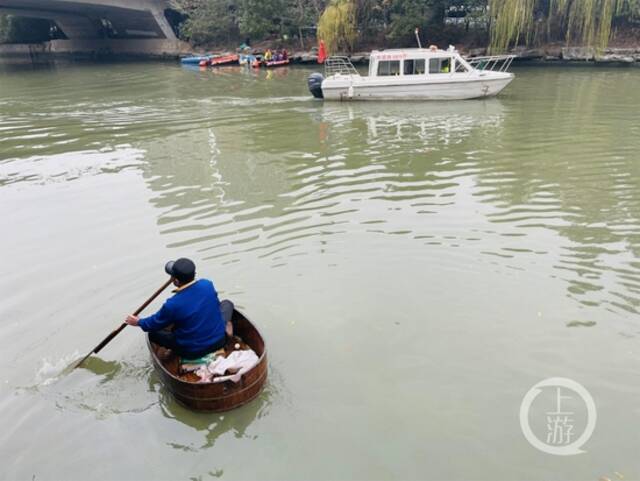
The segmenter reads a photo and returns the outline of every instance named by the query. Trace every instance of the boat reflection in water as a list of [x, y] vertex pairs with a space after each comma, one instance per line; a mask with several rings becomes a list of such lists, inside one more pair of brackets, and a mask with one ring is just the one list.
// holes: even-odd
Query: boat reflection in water
[[[366, 145], [374, 144], [383, 138], [396, 142], [404, 140], [411, 143], [414, 152], [440, 144], [446, 145], [465, 141], [477, 130], [484, 132], [490, 128], [496, 136], [501, 127], [504, 117], [504, 107], [498, 98], [480, 101], [412, 103], [407, 102], [323, 103], [319, 117], [323, 123], [327, 123], [337, 138], [349, 137], [353, 140], [362, 137], [362, 133], [366, 131]], [[424, 142], [415, 143], [416, 139]]]
[[274, 68], [266, 69], [265, 79], [268, 80], [283, 78], [287, 77], [289, 75], [289, 71], [290, 71], [289, 67], [280, 67], [278, 68]]
[[247, 431], [254, 421], [267, 415], [272, 403], [274, 386], [268, 385], [256, 399], [234, 410], [232, 415], [221, 413], [210, 413], [196, 412], [178, 403], [165, 385], [161, 383], [158, 375], [154, 373], [149, 379], [149, 389], [158, 392], [160, 400], [159, 404], [164, 417], [177, 421], [189, 427], [203, 435], [202, 444], [198, 446], [193, 443], [193, 433], [187, 435], [183, 444], [177, 437], [169, 444], [172, 448], [188, 451], [196, 451], [209, 448], [215, 445], [217, 439], [228, 432], [232, 432], [236, 438], [242, 438], [248, 435]]

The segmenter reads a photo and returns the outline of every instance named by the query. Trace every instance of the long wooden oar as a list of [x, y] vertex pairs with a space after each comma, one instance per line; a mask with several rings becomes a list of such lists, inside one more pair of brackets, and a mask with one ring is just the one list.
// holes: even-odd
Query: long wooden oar
[[[115, 337], [128, 325], [124, 321], [118, 328], [113, 331], [106, 337], [91, 351], [74, 365], [70, 370], [77, 368], [89, 357], [93, 354], [97, 354], [102, 349]], [[142, 312], [155, 298], [171, 284], [173, 279], [170, 278], [132, 314], [136, 316]]]

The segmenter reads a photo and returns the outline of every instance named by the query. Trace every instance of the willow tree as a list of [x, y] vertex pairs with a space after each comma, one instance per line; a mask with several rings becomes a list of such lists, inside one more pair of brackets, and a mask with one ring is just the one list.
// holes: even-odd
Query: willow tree
[[491, 51], [503, 51], [513, 44], [522, 40], [528, 46], [535, 37], [545, 33], [547, 37], [552, 37], [554, 26], [564, 33], [564, 38], [568, 44], [573, 43], [600, 48], [606, 47], [611, 36], [612, 27], [615, 17], [638, 9], [638, 0], [489, 0], [489, 6], [492, 19], [491, 30]]
[[323, 40], [328, 54], [334, 53], [340, 50], [352, 50], [357, 37], [356, 6], [353, 0], [332, 0], [330, 4], [326, 7], [319, 20], [317, 30], [319, 39]]

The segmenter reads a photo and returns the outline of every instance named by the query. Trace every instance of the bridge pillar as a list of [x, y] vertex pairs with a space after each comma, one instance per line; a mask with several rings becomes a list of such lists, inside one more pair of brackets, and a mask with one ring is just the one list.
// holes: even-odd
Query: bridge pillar
[[158, 25], [162, 31], [165, 37], [170, 40], [178, 40], [173, 29], [169, 23], [164, 13], [164, 8], [158, 8], [156, 7], [151, 10], [151, 12]]

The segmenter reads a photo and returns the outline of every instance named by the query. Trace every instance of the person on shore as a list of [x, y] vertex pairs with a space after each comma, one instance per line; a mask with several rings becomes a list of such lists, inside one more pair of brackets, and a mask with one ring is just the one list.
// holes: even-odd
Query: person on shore
[[[125, 322], [130, 325], [140, 327], [143, 331], [148, 332], [151, 342], [170, 349], [184, 359], [198, 359], [225, 346], [227, 335], [232, 335], [231, 320], [234, 307], [232, 302], [227, 300], [220, 302], [213, 283], [207, 279], [195, 279], [195, 264], [190, 259], [181, 258], [166, 264], [165, 270], [172, 278], [175, 286], [174, 295], [167, 299], [159, 311], [148, 317], [142, 318], [132, 315], [127, 316]], [[166, 329], [172, 325], [172, 330]]]

